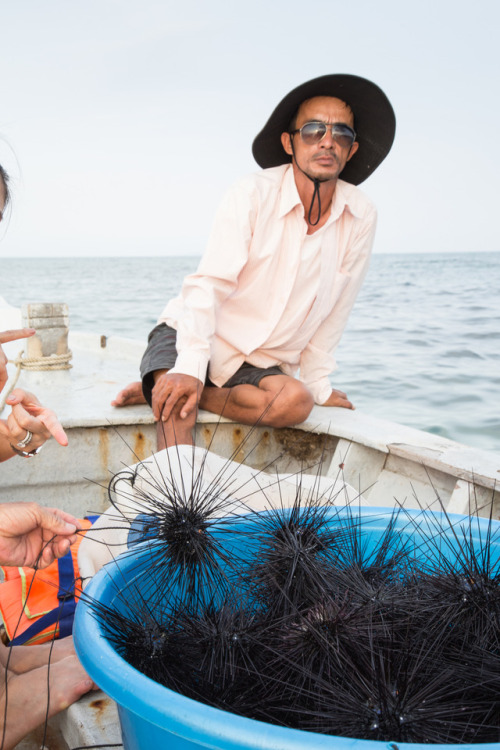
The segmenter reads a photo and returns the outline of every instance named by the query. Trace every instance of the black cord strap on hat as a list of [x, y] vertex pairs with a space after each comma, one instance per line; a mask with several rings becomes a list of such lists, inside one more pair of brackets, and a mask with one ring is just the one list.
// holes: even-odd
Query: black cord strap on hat
[[[290, 134], [290, 140], [293, 157], [298, 168], [307, 178], [313, 182], [314, 186], [313, 194], [308, 213], [308, 222], [310, 226], [316, 226], [319, 222], [321, 218], [321, 212], [322, 210], [320, 192], [320, 186], [321, 182], [326, 181], [318, 178], [314, 178], [307, 174], [299, 165], [296, 157], [293, 142], [293, 134]], [[315, 223], [311, 220], [314, 204], [317, 198], [318, 205], [318, 215]]]
[[[314, 186], [314, 190], [308, 214], [308, 223], [312, 226], [316, 226], [319, 222], [321, 217], [321, 213], [322, 207], [321, 208], [320, 186], [320, 182], [321, 182], [318, 178], [314, 178], [313, 180]], [[318, 215], [316, 221], [314, 222], [311, 221], [312, 212], [314, 203], [317, 196], [318, 208]], [[305, 175], [311, 179], [309, 175]]]

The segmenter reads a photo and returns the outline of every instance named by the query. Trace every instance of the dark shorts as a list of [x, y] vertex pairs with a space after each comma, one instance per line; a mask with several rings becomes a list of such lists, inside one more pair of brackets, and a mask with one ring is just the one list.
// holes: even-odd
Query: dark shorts
[[[174, 367], [177, 358], [176, 339], [177, 331], [162, 322], [154, 328], [149, 335], [147, 348], [143, 356], [140, 367], [143, 393], [147, 401], [151, 406], [151, 394], [154, 383], [154, 372], [158, 370], [168, 370]], [[245, 362], [223, 386], [229, 388], [237, 385], [246, 384], [258, 386], [263, 377], [273, 375], [284, 375], [283, 371], [277, 366], [266, 368], [259, 368]], [[216, 387], [209, 379], [208, 374], [204, 385]]]

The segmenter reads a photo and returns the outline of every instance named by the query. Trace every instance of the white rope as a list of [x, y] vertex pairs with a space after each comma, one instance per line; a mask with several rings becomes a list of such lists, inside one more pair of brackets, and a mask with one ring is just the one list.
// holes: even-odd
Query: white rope
[[[21, 357], [20, 364], [21, 369], [26, 369], [36, 371], [61, 370], [70, 369], [72, 368], [70, 361], [72, 357], [72, 352], [68, 351], [67, 353], [59, 355], [52, 354], [48, 356], [36, 358], [25, 358]], [[14, 360], [12, 364], [18, 364], [18, 360]]]

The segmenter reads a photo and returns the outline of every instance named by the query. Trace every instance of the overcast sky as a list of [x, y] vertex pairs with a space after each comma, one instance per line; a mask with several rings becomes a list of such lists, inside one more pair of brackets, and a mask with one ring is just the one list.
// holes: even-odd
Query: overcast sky
[[500, 251], [498, 228], [500, 152], [500, 2], [493, 0], [425, 0], [409, 3], [404, 0], [209, 0], [133, 0], [3, 0], [0, 4], [0, 162], [11, 171], [14, 202], [10, 220], [0, 225], [0, 256], [146, 255], [201, 254], [219, 198], [236, 178], [257, 168], [251, 154], [251, 142], [279, 100], [293, 87], [320, 74], [347, 72], [369, 77], [383, 88], [397, 111], [396, 142], [388, 158], [362, 187], [376, 203], [380, 214], [375, 252]]

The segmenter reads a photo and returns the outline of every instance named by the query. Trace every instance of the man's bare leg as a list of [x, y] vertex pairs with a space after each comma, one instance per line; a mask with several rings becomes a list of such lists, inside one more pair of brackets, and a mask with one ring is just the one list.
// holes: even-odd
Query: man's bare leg
[[158, 450], [175, 445], [193, 445], [194, 441], [193, 437], [197, 414], [195, 410], [183, 420], [180, 416], [180, 412], [182, 405], [178, 405], [174, 409], [169, 419], [165, 421], [161, 420], [157, 421], [157, 446]]
[[[164, 422], [160, 420], [157, 423], [157, 450], [162, 450], [168, 446], [180, 443], [192, 444], [192, 434], [187, 434], [183, 424], [176, 425], [172, 424], [171, 420]], [[143, 394], [141, 382], [135, 382], [128, 385], [118, 393], [116, 397], [110, 404], [115, 407], [121, 407], [138, 404], [147, 404]]]
[[[245, 384], [228, 388], [205, 387], [202, 392], [199, 407], [217, 414], [221, 414], [240, 423], [252, 425], [258, 421], [265, 426], [283, 427], [298, 424], [306, 419], [314, 404], [312, 396], [309, 391], [300, 381], [285, 375], [273, 375], [262, 378], [258, 386]], [[195, 411], [183, 420], [180, 415], [183, 403], [179, 402], [167, 420], [160, 419], [157, 424], [157, 450], [176, 444], [193, 444], [193, 431], [196, 419]], [[128, 385], [117, 397], [113, 404], [118, 406], [127, 404], [144, 402], [141, 383]], [[155, 372], [155, 382], [166, 370]]]
[[[285, 375], [263, 377], [258, 386], [244, 384], [230, 388], [205, 387], [202, 392], [199, 404], [200, 408], [225, 416], [243, 424], [253, 425], [259, 421], [263, 425], [279, 427], [295, 425], [305, 420], [311, 411], [314, 402], [312, 396], [308, 390], [300, 381]], [[178, 402], [167, 421], [159, 420], [157, 430], [158, 450], [176, 444], [193, 444], [193, 432], [197, 415], [194, 411], [183, 420], [180, 416], [184, 402]], [[155, 380], [163, 373], [155, 374]]]
[[[19, 675], [10, 675], [7, 680], [7, 693], [5, 689], [5, 679], [3, 669], [0, 675], [0, 737], [3, 731], [5, 705], [7, 701], [7, 717], [4, 750], [11, 750], [19, 743], [21, 739], [45, 721], [48, 701], [48, 716], [53, 716], [73, 703], [95, 686], [86, 673], [75, 655], [67, 657], [48, 667], [44, 666]], [[48, 679], [50, 687], [50, 698], [47, 689]]]
[[161, 391], [158, 394], [158, 387], [161, 387], [161, 380], [159, 384], [158, 382], [163, 376], [169, 374], [167, 369], [155, 371], [153, 374], [155, 384], [152, 391], [152, 401], [153, 413], [157, 420], [157, 446], [158, 450], [175, 445], [193, 445], [194, 428], [196, 423], [197, 409], [193, 409], [186, 417], [181, 417], [182, 410], [186, 403], [186, 398], [183, 396], [178, 399], [172, 409], [167, 419], [163, 412], [163, 408], [165, 393]]
[[243, 424], [254, 425], [259, 421], [262, 425], [277, 427], [293, 426], [302, 422], [307, 418], [314, 404], [313, 396], [302, 383], [294, 378], [284, 375], [271, 375], [262, 378], [258, 386], [244, 384], [236, 386], [230, 389], [226, 388], [204, 387], [200, 401], [200, 407], [217, 414], [222, 414], [227, 417]]

